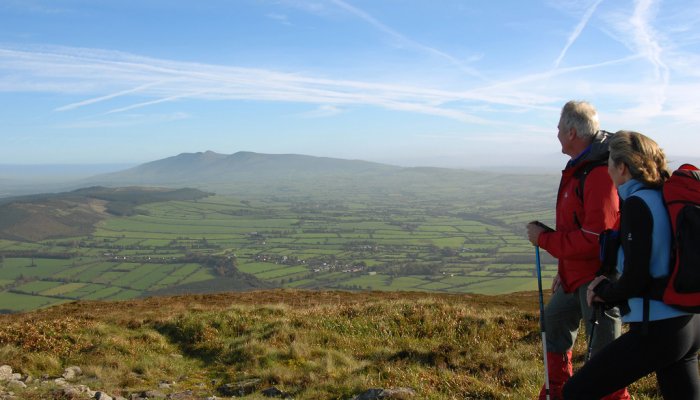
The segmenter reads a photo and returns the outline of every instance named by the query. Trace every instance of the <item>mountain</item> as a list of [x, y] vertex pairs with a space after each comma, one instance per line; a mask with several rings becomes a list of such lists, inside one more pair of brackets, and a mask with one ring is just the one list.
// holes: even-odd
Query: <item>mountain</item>
[[229, 155], [208, 151], [195, 153], [183, 153], [179, 155], [143, 164], [123, 171], [95, 176], [90, 179], [99, 182], [117, 184], [176, 184], [233, 182], [253, 180], [315, 178], [342, 175], [361, 174], [372, 174], [398, 171], [402, 168], [371, 162], [339, 159], [290, 154], [274, 155], [249, 152], [239, 152]]
[[516, 174], [509, 171], [472, 171], [456, 169], [425, 167], [401, 167], [371, 162], [291, 154], [272, 155], [249, 152], [238, 152], [230, 155], [208, 152], [187, 153], [143, 164], [123, 171], [99, 175], [81, 182], [82, 186], [99, 185], [103, 186], [152, 185], [172, 187], [186, 186], [217, 193], [254, 196], [280, 196], [288, 198], [344, 198], [349, 194], [381, 198], [397, 195], [432, 200], [465, 195], [465, 191], [471, 191], [473, 187], [482, 186], [486, 182], [501, 182], [515, 192], [531, 192], [533, 187], [554, 190], [555, 180], [552, 175], [532, 175]]

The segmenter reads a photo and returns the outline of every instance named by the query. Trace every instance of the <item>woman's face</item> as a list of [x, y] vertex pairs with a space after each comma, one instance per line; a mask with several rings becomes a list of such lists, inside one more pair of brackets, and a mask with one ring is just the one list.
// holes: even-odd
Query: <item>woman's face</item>
[[608, 172], [615, 186], [617, 187], [623, 184], [629, 180], [629, 176], [626, 165], [622, 162], [616, 165], [612, 158], [608, 157]]

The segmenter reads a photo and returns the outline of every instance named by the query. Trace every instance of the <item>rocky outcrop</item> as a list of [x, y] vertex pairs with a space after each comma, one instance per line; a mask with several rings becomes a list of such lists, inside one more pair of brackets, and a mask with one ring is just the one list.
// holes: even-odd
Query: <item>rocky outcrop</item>
[[[0, 370], [0, 400], [19, 400], [23, 398], [22, 394], [27, 391], [42, 388], [53, 393], [52, 398], [109, 400], [154, 400], [158, 399], [173, 400], [220, 400], [240, 397], [259, 392], [263, 397], [286, 399], [293, 399], [292, 395], [274, 387], [261, 388], [262, 381], [256, 378], [220, 385], [217, 390], [220, 397], [193, 392], [192, 390], [179, 391], [173, 390], [177, 382], [161, 382], [158, 389], [134, 392], [129, 394], [128, 398], [99, 391], [95, 391], [84, 385], [79, 383], [83, 373], [80, 367], [74, 366], [67, 367], [60, 377], [49, 377], [35, 378], [17, 373], [8, 365], [1, 365]], [[387, 389], [370, 389], [354, 397], [350, 400], [374, 400], [385, 399], [406, 400], [415, 398], [416, 392], [409, 388], [391, 388]]]

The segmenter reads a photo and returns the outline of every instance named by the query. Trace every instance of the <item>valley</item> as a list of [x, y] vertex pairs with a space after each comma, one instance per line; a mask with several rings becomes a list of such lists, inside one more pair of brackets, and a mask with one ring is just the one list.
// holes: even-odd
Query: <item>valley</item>
[[[5, 312], [22, 311], [78, 299], [120, 300], [155, 294], [228, 291], [272, 287], [319, 289], [410, 291], [493, 294], [536, 289], [532, 246], [524, 239], [523, 226], [529, 220], [550, 218], [549, 210], [507, 211], [495, 206], [489, 211], [474, 212], [465, 204], [412, 204], [330, 200], [318, 201], [244, 200], [229, 196], [213, 196], [198, 200], [158, 202], [139, 206], [135, 215], [109, 217], [99, 222], [93, 232], [87, 235], [29, 242], [0, 240], [0, 296]], [[241, 274], [235, 280], [211, 265], [194, 262], [203, 256], [230, 261]], [[545, 276], [551, 276], [555, 269], [554, 259], [546, 259]]]

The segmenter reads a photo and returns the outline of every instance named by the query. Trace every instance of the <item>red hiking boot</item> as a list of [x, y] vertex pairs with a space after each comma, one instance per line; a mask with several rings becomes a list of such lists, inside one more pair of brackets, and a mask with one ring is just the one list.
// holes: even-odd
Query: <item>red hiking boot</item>
[[623, 388], [602, 398], [601, 400], [630, 400], [630, 396], [626, 388]]

